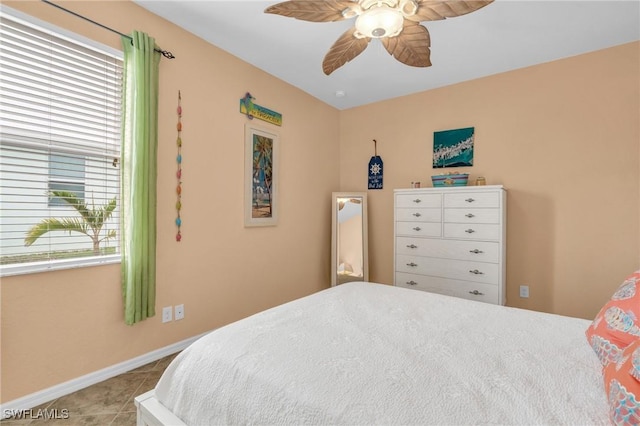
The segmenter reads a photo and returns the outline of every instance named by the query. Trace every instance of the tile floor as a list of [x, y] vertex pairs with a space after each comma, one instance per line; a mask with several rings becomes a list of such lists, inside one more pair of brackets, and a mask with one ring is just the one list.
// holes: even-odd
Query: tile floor
[[36, 407], [31, 412], [33, 417], [37, 417], [38, 410], [45, 410], [49, 413], [59, 413], [58, 417], [62, 417], [63, 410], [68, 410], [68, 418], [50, 419], [41, 418], [7, 419], [0, 421], [0, 426], [19, 425], [34, 425], [41, 424], [67, 426], [136, 426], [136, 408], [134, 402], [135, 397], [149, 390], [153, 389], [166, 367], [177, 354], [174, 354], [94, 385]]

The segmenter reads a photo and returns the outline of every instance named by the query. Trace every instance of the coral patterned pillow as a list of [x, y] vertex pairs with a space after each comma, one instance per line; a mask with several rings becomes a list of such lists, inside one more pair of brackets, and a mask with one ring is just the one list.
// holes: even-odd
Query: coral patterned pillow
[[609, 414], [612, 424], [617, 425], [635, 425], [640, 424], [640, 340], [636, 340], [624, 350], [618, 363], [609, 363], [604, 369], [604, 381], [606, 394], [609, 405]]
[[616, 363], [621, 359], [622, 351], [633, 342], [640, 337], [640, 280], [640, 269], [626, 279], [613, 295], [610, 301], [605, 304], [586, 331], [587, 340], [604, 366], [612, 362]]

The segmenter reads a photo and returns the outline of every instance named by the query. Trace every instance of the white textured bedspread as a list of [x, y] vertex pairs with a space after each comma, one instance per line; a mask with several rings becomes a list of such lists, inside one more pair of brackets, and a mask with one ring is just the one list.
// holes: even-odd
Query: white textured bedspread
[[189, 425], [238, 424], [334, 424], [357, 425], [390, 424], [475, 424], [578, 425], [609, 424], [599, 362], [583, 335], [591, 321], [505, 307], [373, 283], [347, 283], [274, 308], [213, 331], [182, 352], [167, 369], [155, 388], [158, 400]]

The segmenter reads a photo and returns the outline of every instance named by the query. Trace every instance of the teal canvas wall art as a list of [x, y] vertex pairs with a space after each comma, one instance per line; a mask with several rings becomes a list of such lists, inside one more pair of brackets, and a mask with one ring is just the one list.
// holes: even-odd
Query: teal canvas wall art
[[434, 132], [433, 151], [433, 168], [458, 167], [473, 166], [474, 148], [474, 127]]

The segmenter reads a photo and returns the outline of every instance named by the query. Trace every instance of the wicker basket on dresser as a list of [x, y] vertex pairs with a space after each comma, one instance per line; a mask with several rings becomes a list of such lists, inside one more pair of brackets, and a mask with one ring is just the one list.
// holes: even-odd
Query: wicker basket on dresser
[[395, 247], [394, 252], [394, 285], [443, 294], [496, 304], [504, 305], [506, 301], [505, 281], [506, 227], [506, 190], [500, 185], [484, 186], [443, 187], [394, 190]]

